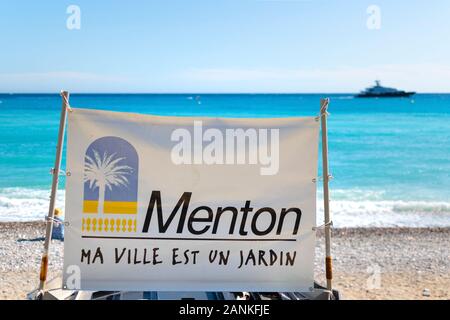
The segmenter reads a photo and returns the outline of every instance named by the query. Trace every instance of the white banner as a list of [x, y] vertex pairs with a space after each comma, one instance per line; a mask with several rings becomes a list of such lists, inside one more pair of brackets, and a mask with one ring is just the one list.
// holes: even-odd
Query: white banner
[[319, 123], [314, 117], [255, 119], [164, 117], [73, 108], [68, 114], [68, 129], [66, 195], [66, 218], [63, 286], [70, 289], [106, 290], [227, 291], [304, 291], [313, 286], [313, 275], [315, 240], [316, 186], [313, 180], [317, 176]]

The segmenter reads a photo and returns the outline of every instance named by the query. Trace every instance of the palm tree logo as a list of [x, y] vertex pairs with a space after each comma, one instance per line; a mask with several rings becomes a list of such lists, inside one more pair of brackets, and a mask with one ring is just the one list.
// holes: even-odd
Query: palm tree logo
[[109, 154], [105, 151], [102, 156], [97, 150], [93, 149], [92, 151], [94, 156], [92, 157], [86, 154], [85, 157], [84, 183], [88, 183], [90, 189], [99, 188], [98, 198], [98, 213], [104, 213], [105, 193], [107, 187], [111, 192], [114, 187], [128, 187], [129, 183], [128, 176], [133, 172], [133, 168], [127, 165], [120, 164], [126, 157], [117, 157], [115, 153]]

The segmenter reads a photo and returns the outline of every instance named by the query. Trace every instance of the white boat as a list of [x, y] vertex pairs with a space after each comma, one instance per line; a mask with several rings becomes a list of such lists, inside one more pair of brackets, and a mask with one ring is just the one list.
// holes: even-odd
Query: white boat
[[367, 88], [363, 91], [356, 95], [356, 97], [363, 98], [385, 98], [394, 97], [407, 97], [411, 96], [415, 94], [415, 92], [409, 92], [401, 90], [398, 90], [394, 88], [385, 87], [381, 86], [380, 82], [381, 81], [377, 80], [375, 82], [375, 86], [374, 86]]

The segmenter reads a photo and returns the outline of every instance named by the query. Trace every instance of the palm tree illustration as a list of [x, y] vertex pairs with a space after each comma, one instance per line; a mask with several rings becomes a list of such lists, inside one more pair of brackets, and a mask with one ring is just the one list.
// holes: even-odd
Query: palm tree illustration
[[88, 182], [90, 190], [91, 189], [99, 187], [98, 213], [103, 213], [104, 207], [105, 192], [107, 187], [111, 191], [113, 187], [123, 186], [127, 187], [129, 183], [127, 177], [132, 171], [132, 167], [125, 165], [120, 165], [120, 162], [126, 158], [122, 157], [117, 158], [115, 153], [108, 155], [105, 151], [101, 157], [98, 151], [93, 150], [94, 158], [93, 158], [86, 154], [85, 162], [84, 183]]

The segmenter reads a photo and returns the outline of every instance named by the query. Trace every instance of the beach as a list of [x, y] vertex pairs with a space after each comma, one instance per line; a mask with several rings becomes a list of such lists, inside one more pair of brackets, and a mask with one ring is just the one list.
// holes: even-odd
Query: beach
[[[334, 288], [340, 291], [341, 299], [450, 299], [450, 228], [341, 228], [332, 230], [332, 243]], [[38, 286], [39, 269], [45, 231], [45, 222], [35, 221], [33, 222], [0, 222], [0, 229], [0, 272], [0, 299], [25, 299], [27, 294]], [[52, 242], [49, 266], [49, 279], [61, 275], [63, 259], [63, 242], [57, 240]], [[324, 241], [322, 232], [318, 231], [315, 266], [315, 280], [322, 284], [325, 283], [324, 268]]]
[[[355, 99], [349, 94], [335, 94], [330, 96], [329, 139], [329, 167], [334, 178], [330, 181], [331, 196], [330, 209], [334, 226], [332, 248], [334, 271], [334, 287], [340, 291], [342, 299], [449, 299], [450, 277], [450, 205], [448, 194], [450, 164], [448, 160], [448, 133], [450, 129], [450, 94], [418, 94], [412, 99]], [[0, 298], [21, 299], [38, 285], [38, 274], [43, 243], [44, 227], [43, 220], [47, 211], [51, 178], [48, 172], [54, 161], [60, 106], [60, 95], [20, 95], [0, 95], [2, 101], [0, 129], [1, 140], [5, 142], [0, 145], [0, 168], [0, 226], [1, 230], [0, 265]], [[201, 109], [191, 94], [157, 95], [71, 94], [71, 106], [86, 106], [94, 109], [166, 116], [193, 116], [259, 118], [311, 116], [317, 114], [319, 101], [323, 94], [271, 94], [263, 95], [241, 94], [205, 94], [201, 96]], [[49, 278], [59, 275], [62, 269], [63, 244], [56, 240], [51, 247]], [[319, 231], [317, 242], [315, 280], [324, 285], [324, 240]], [[65, 212], [65, 178], [62, 174], [55, 206]], [[317, 226], [323, 223], [323, 197], [321, 182], [317, 186]], [[64, 150], [62, 164], [65, 171], [66, 154]], [[17, 117], [17, 113], [27, 114], [26, 118]], [[322, 171], [319, 160], [318, 173]]]

